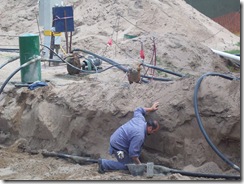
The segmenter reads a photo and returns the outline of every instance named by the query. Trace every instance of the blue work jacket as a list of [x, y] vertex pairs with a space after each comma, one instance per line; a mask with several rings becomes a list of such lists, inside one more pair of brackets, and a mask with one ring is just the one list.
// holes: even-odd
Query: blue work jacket
[[145, 141], [147, 124], [144, 116], [146, 112], [144, 108], [140, 107], [135, 109], [133, 118], [126, 123], [121, 126], [114, 132], [110, 138], [110, 154], [113, 154], [112, 150], [119, 151], [123, 151], [128, 154], [129, 154], [130, 157], [139, 157], [141, 153], [141, 149], [144, 142]]

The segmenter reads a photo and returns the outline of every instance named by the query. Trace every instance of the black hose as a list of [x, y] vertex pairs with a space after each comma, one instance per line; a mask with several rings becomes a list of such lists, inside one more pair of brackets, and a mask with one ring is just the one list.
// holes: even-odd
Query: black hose
[[7, 48], [0, 48], [0, 51], [5, 52], [19, 52], [19, 49]]
[[39, 56], [38, 57], [33, 59], [28, 62], [25, 63], [18, 68], [12, 73], [11, 74], [5, 81], [2, 85], [0, 89], [0, 94], [1, 94], [4, 88], [9, 81], [18, 71], [27, 66], [34, 63], [42, 58]]
[[231, 80], [237, 80], [240, 78], [237, 78], [222, 74], [209, 72], [201, 76], [198, 80], [194, 90], [194, 107], [195, 113], [199, 127], [205, 138], [208, 143], [218, 156], [223, 159], [226, 163], [236, 170], [240, 172], [240, 168], [236, 165], [233, 163], [220, 152], [212, 142], [208, 136], [204, 128], [199, 114], [198, 105], [197, 97], [199, 88], [201, 83], [204, 78], [211, 75], [212, 76], [219, 76], [226, 79]]
[[169, 173], [178, 173], [182, 175], [189, 176], [198, 177], [213, 178], [220, 178], [231, 179], [240, 180], [240, 176], [231, 175], [217, 174], [212, 174], [202, 173], [198, 173], [185, 171], [173, 169], [169, 171], [171, 172]]
[[80, 161], [87, 162], [96, 163], [99, 161], [96, 159], [94, 159], [86, 157], [82, 157], [70, 155], [61, 153], [58, 153], [57, 156], [61, 158], [69, 158], [74, 160], [75, 161]]
[[57, 63], [62, 63], [62, 61], [61, 60], [49, 59], [43, 59], [40, 61], [44, 61], [45, 63], [45, 61]]
[[53, 50], [47, 46], [45, 45], [40, 44], [40, 45], [45, 47], [55, 54], [59, 59], [68, 65], [80, 71], [81, 72], [85, 73], [90, 74], [100, 73], [105, 71], [115, 66], [112, 66], [102, 70], [90, 71], [81, 70], [81, 69], [71, 64], [63, 59]]
[[[96, 54], [89, 51], [84, 50], [80, 49], [75, 49], [72, 51], [80, 51], [94, 56], [112, 65], [125, 72], [126, 74], [128, 71], [128, 69], [124, 67], [120, 64], [119, 64], [116, 62], [110, 59]], [[142, 78], [146, 78], [160, 81], [172, 81], [171, 79], [163, 78], [159, 78], [143, 75], [141, 75]], [[143, 79], [142, 80], [142, 81], [147, 83], [149, 82]]]
[[[89, 51], [84, 50], [80, 49], [74, 49], [73, 51], [72, 49], [72, 53], [74, 51], [80, 51], [94, 56], [114, 66], [126, 73], [128, 72], [128, 69], [124, 67], [120, 64], [119, 64], [116, 62], [110, 59], [96, 54]], [[147, 83], [149, 82], [143, 79], [141, 79], [143, 82]]]
[[194, 172], [186, 171], [170, 168], [164, 166], [158, 165], [154, 165], [154, 168], [157, 172], [162, 173], [166, 175], [169, 173], [178, 173], [182, 175], [197, 177], [214, 178], [218, 178], [233, 179], [237, 179], [235, 180], [239, 179], [240, 181], [240, 176], [234, 175], [217, 174], [200, 173]]
[[0, 69], [4, 67], [6, 65], [20, 58], [19, 56], [16, 57], [11, 59], [6, 62], [0, 66]]
[[153, 77], [151, 76], [141, 75], [142, 78], [153, 79], [151, 80], [162, 81], [172, 81], [172, 79], [164, 78]]
[[110, 59], [96, 54], [89, 51], [84, 50], [80, 49], [75, 49], [72, 51], [80, 51], [85, 53], [88, 54], [92, 55], [104, 61], [105, 61], [110, 64], [115, 66], [115, 64], [117, 68], [125, 72], [128, 72], [128, 69], [124, 67], [116, 62]]
[[89, 162], [93, 163], [97, 163], [98, 161], [99, 160], [88, 157], [83, 157], [71, 155], [66, 154], [62, 153], [58, 153], [54, 152], [43, 151], [42, 154], [44, 156], [54, 157], [58, 157], [66, 159], [71, 159], [76, 162], [79, 163]]
[[179, 77], [184, 77], [184, 75], [179, 73], [173, 72], [166, 69], [165, 69], [155, 66], [144, 63], [142, 63], [142, 65], [147, 67], [155, 69], [161, 71], [174, 75], [178, 76]]

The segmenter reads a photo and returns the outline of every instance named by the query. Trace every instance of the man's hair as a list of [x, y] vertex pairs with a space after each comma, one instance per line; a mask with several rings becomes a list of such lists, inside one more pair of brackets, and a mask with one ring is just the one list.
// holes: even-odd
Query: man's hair
[[156, 124], [154, 120], [150, 118], [151, 119], [147, 119], [147, 126], [152, 126], [152, 128], [153, 130], [157, 128], [158, 126], [157, 122]]

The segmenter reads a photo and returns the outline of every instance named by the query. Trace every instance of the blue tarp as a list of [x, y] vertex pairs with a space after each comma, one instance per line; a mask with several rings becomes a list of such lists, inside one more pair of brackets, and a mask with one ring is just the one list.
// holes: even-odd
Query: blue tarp
[[45, 82], [37, 81], [33, 83], [28, 85], [28, 89], [33, 90], [39, 87], [47, 86], [47, 83]]

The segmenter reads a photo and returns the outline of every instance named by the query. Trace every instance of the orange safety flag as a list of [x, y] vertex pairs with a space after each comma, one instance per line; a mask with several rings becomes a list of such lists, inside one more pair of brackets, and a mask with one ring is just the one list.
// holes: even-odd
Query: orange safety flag
[[110, 38], [108, 42], [106, 43], [111, 46], [112, 44], [112, 39]]

